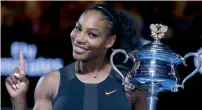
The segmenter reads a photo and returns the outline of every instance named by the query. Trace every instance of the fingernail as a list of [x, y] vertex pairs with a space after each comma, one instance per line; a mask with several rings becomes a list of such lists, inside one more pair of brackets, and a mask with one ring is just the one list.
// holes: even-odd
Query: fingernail
[[15, 76], [19, 78], [20, 74], [18, 73], [14, 73], [14, 77]]
[[13, 83], [12, 87], [15, 89], [16, 89], [16, 87]]

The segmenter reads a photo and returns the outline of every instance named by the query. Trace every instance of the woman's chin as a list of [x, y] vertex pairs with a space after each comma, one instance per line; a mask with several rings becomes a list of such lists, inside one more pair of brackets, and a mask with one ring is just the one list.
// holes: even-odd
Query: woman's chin
[[82, 61], [87, 60], [87, 57], [84, 55], [80, 55], [73, 53], [73, 58], [78, 61]]

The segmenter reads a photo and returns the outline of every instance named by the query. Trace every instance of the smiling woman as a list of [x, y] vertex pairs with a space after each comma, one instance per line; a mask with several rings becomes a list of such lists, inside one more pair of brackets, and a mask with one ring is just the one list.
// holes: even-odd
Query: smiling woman
[[[133, 26], [134, 22], [125, 12], [120, 10], [118, 11], [113, 10], [109, 5], [103, 4], [100, 4], [93, 6], [83, 12], [76, 24], [70, 35], [72, 43], [73, 51], [73, 57], [76, 61], [64, 67], [46, 74], [40, 79], [37, 85], [35, 92], [35, 103], [34, 110], [48, 110], [52, 109], [59, 110], [129, 110], [133, 109], [133, 102], [130, 102], [130, 98], [126, 96], [126, 92], [120, 81], [120, 77], [118, 75], [111, 67], [109, 60], [109, 56], [112, 48], [120, 48], [129, 51], [140, 45], [138, 37], [137, 37]], [[12, 99], [13, 108], [17, 110], [25, 110], [27, 105], [26, 104], [26, 93], [28, 88], [29, 80], [25, 77], [24, 66], [24, 60], [22, 52], [20, 55], [20, 69], [16, 68], [13, 75], [12, 73], [7, 79], [6, 82], [7, 89]], [[143, 97], [136, 94], [136, 98], [138, 98], [139, 107], [138, 105], [135, 106], [136, 110], [144, 110], [145, 108], [144, 103], [140, 103]], [[132, 94], [136, 92], [131, 92]]]
[[[108, 36], [108, 33], [105, 33], [109, 30], [108, 28], [108, 24], [107, 20], [102, 20], [103, 18], [103, 14], [98, 11], [92, 10], [91, 8], [91, 11], [87, 11], [84, 13], [82, 15], [76, 25], [74, 29], [71, 33], [71, 35], [73, 46], [73, 55], [74, 59], [79, 60], [84, 60], [82, 61], [91, 60], [88, 58], [96, 58], [96, 60], [104, 60], [107, 49], [110, 48], [115, 40], [115, 36]], [[98, 56], [100, 57], [95, 57]]]

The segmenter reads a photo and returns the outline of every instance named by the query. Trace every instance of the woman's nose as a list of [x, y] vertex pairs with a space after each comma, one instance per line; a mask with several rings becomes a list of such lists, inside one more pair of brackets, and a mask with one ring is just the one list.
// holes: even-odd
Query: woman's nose
[[77, 44], [85, 44], [86, 40], [85, 33], [80, 33], [82, 34], [79, 34], [77, 38], [75, 40]]

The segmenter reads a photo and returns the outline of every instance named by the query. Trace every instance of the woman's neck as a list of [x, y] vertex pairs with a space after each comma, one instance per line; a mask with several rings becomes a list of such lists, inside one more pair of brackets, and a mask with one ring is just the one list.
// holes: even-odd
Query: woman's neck
[[90, 74], [97, 73], [103, 70], [104, 69], [108, 69], [105, 67], [109, 66], [109, 61], [107, 57], [101, 57], [103, 58], [99, 57], [88, 61], [79, 61], [79, 66], [78, 64], [79, 68], [79, 73], [84, 74]]

